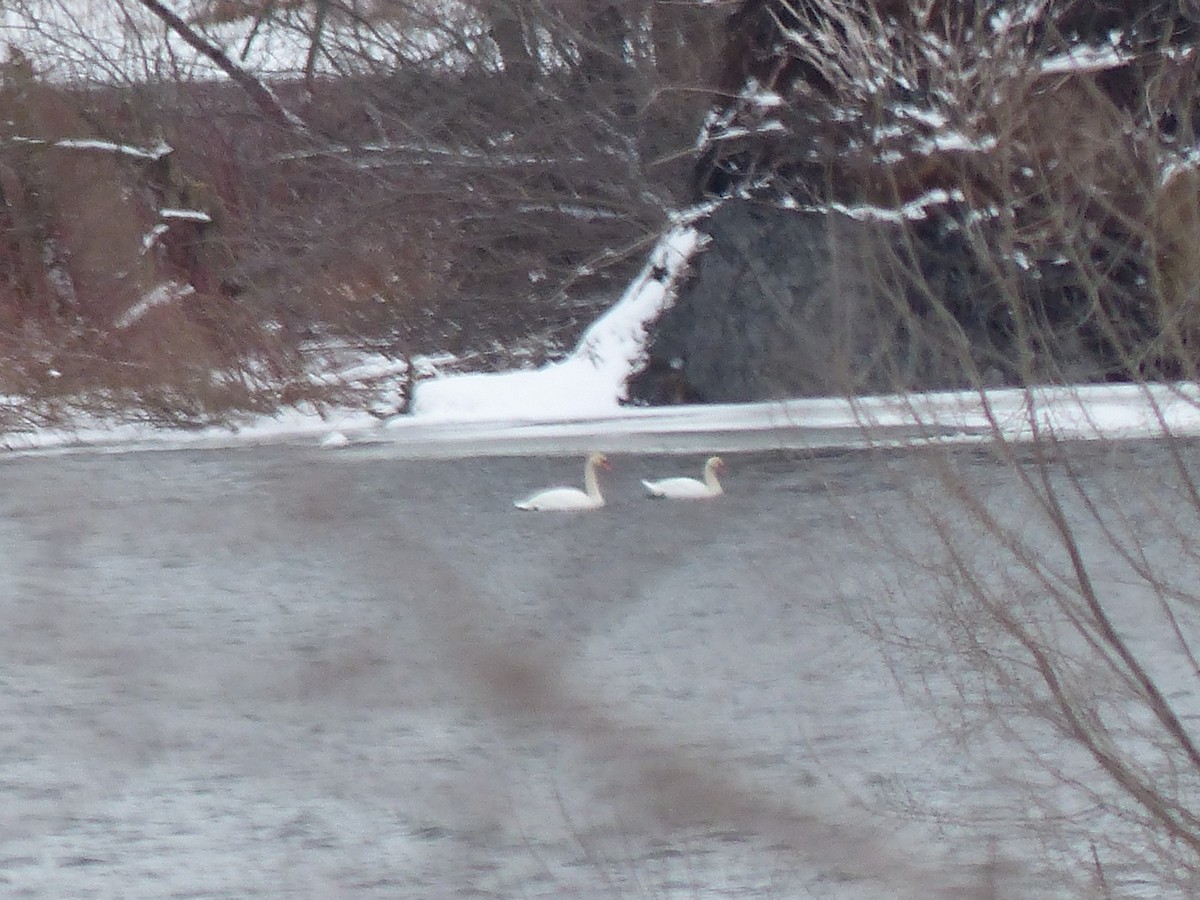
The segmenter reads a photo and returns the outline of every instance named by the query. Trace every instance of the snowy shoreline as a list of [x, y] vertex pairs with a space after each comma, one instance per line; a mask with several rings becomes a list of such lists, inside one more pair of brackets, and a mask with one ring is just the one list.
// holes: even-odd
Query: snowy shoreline
[[[564, 359], [533, 370], [445, 375], [414, 382], [409, 412], [382, 420], [367, 410], [296, 407], [236, 424], [186, 431], [82, 417], [72, 427], [28, 430], [0, 435], [0, 447], [14, 453], [207, 449], [294, 443], [335, 449], [370, 445], [413, 457], [577, 453], [602, 447], [610, 451], [674, 453], [774, 449], [852, 448], [992, 441], [1025, 441], [1043, 436], [1063, 440], [1138, 439], [1200, 435], [1200, 386], [1191, 383], [1083, 385], [885, 395], [855, 398], [810, 398], [733, 404], [644, 407], [624, 406], [626, 381], [643, 361], [647, 327], [674, 301], [673, 284], [705, 239], [686, 216], [663, 237], [621, 299], [586, 330], [575, 350]], [[315, 379], [395, 381], [400, 395], [410, 367], [392, 360], [356, 360], [339, 375], [319, 374]]]
[[143, 425], [90, 423], [71, 429], [48, 429], [5, 434], [2, 445], [13, 454], [109, 451], [226, 449], [251, 446], [282, 445], [323, 446], [331, 451], [368, 448], [413, 457], [487, 456], [576, 453], [599, 447], [616, 452], [686, 453], [776, 449], [858, 448], [1003, 441], [1023, 442], [1038, 437], [1060, 440], [1137, 439], [1200, 436], [1200, 387], [1191, 384], [1105, 385], [881, 396], [852, 399], [814, 398], [758, 403], [656, 407], [617, 407], [610, 413], [572, 418], [534, 415], [526, 408], [496, 419], [400, 415], [382, 422], [364, 411], [319, 414], [295, 409], [233, 428], [214, 427], [184, 432]]

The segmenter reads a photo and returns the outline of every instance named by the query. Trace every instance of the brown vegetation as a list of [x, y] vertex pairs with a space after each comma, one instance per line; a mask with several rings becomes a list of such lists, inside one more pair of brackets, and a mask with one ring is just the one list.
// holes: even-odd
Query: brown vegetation
[[[537, 357], [569, 345], [593, 314], [617, 294], [678, 195], [688, 163], [680, 150], [690, 144], [706, 98], [697, 88], [707, 61], [697, 52], [719, 19], [711, 12], [648, 2], [543, 9], [539, 4], [514, 4], [437, 28], [465, 28], [456, 52], [469, 48], [474, 58], [419, 58], [415, 44], [394, 49], [415, 55], [384, 60], [346, 39], [431, 27], [412, 12], [381, 8], [377, 20], [353, 20], [336, 4], [218, 4], [191, 22], [176, 18], [161, 4], [129, 1], [128, 12], [148, 11], [234, 80], [215, 82], [178, 77], [90, 85], [52, 80], [43, 60], [13, 55], [0, 79], [0, 178], [2, 186], [0, 317], [7, 333], [37, 327], [50, 355], [88, 359], [96, 386], [130, 385], [136, 371], [151, 384], [176, 384], [180, 368], [234, 373], [220, 383], [303, 382], [301, 347], [312, 339], [350, 341], [396, 355], [447, 350], [486, 365], [499, 348]], [[305, 70], [269, 85], [205, 34], [210, 22], [245, 21], [253, 26], [245, 43], [312, 27], [311, 10], [319, 16]], [[209, 392], [189, 408], [201, 416], [244, 405], [246, 397]], [[174, 311], [134, 312], [150, 296], [164, 296]], [[116, 52], [95, 64], [112, 72], [125, 63]], [[491, 22], [492, 44], [471, 31]], [[162, 62], [143, 59], [144, 71], [166, 69]], [[137, 53], [156, 53], [145, 34]], [[84, 150], [81, 140], [112, 143]], [[55, 369], [82, 368], [58, 359]]]

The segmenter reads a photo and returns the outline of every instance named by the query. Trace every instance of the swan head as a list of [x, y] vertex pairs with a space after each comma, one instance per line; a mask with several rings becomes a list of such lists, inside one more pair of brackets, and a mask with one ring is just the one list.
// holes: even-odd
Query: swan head
[[726, 466], [722, 458], [718, 456], [714, 456], [709, 458], [706, 464], [707, 469], [716, 473], [724, 473]]
[[598, 468], [606, 470], [611, 470], [611, 465], [606, 455], [602, 453], [596, 452], [589, 456], [587, 462], [588, 466], [594, 469]]

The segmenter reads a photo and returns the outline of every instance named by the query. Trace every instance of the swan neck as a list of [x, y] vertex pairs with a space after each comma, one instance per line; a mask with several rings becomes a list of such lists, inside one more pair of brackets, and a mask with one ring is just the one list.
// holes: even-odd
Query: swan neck
[[706, 466], [705, 471], [705, 483], [708, 488], [715, 493], [722, 491], [715, 466]]
[[598, 500], [602, 499], [599, 487], [595, 461], [589, 460], [585, 468], [585, 489], [588, 496], [594, 500]]

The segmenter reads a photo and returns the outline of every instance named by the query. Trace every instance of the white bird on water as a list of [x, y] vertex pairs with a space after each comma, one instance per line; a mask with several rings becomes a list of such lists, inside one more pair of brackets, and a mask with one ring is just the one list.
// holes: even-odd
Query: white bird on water
[[718, 474], [724, 470], [724, 461], [715, 455], [706, 461], [703, 472], [703, 480], [687, 477], [675, 477], [654, 481], [641, 481], [651, 497], [670, 499], [700, 499], [713, 498], [723, 494], [723, 489], [718, 479]]
[[556, 487], [541, 491], [514, 503], [517, 509], [533, 511], [569, 511], [595, 509], [605, 506], [605, 501], [600, 491], [597, 474], [597, 468], [612, 469], [606, 457], [603, 453], [592, 453], [587, 459], [585, 467], [585, 490], [572, 487]]

